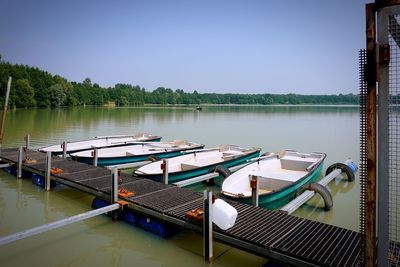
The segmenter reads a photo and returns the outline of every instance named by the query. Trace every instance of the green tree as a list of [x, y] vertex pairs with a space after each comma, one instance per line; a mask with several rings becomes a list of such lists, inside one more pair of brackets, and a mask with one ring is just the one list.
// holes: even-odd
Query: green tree
[[11, 105], [16, 107], [18, 108], [33, 107], [37, 104], [34, 98], [35, 94], [33, 87], [30, 84], [28, 79], [19, 79], [14, 82], [11, 89], [10, 96], [11, 101]]
[[83, 82], [83, 85], [88, 88], [92, 87], [92, 83], [90, 78], [85, 78]]
[[50, 103], [52, 107], [58, 107], [64, 105], [65, 102], [67, 98], [65, 91], [63, 87], [60, 83], [58, 83], [54, 85], [50, 87], [49, 86], [48, 92], [49, 90], [49, 97]]

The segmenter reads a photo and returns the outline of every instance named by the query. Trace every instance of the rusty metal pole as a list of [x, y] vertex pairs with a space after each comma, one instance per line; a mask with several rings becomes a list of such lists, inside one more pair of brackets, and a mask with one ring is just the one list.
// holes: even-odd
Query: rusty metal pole
[[4, 105], [3, 107], [3, 111], [1, 123], [0, 130], [0, 148], [1, 148], [3, 140], [4, 132], [6, 117], [7, 113], [9, 96], [11, 87], [12, 77], [10, 76], [8, 81], [7, 88]]
[[111, 200], [111, 204], [116, 203], [118, 200], [118, 178], [119, 180], [118, 168], [113, 168], [112, 171], [112, 183]]
[[212, 261], [213, 257], [213, 233], [212, 220], [213, 216], [212, 203], [212, 191], [206, 190], [204, 190], [203, 195], [203, 208], [204, 212], [203, 217], [203, 252], [205, 260], [210, 263]]
[[47, 151], [46, 155], [45, 174], [45, 189], [46, 191], [50, 191], [51, 189], [51, 165], [52, 153], [51, 151]]
[[364, 260], [365, 266], [375, 266], [376, 260], [376, 129], [377, 125], [376, 114], [376, 92], [377, 69], [376, 62], [376, 25], [375, 4], [366, 4], [366, 37], [367, 59], [367, 108], [367, 187], [366, 202], [367, 206], [366, 219], [365, 248], [365, 258]]
[[164, 159], [161, 164], [162, 174], [163, 172], [162, 179], [163, 177], [162, 181], [164, 184], [168, 184], [169, 180], [168, 167], [168, 160], [166, 159]]
[[62, 154], [64, 159], [66, 159], [67, 155], [67, 142], [65, 141], [64, 140], [61, 146], [63, 150], [63, 154]]
[[97, 168], [98, 162], [98, 152], [96, 147], [94, 147], [92, 152], [93, 160], [93, 166], [96, 166]]
[[[111, 196], [111, 200], [110, 204], [114, 204], [118, 202], [118, 183], [119, 177], [118, 168], [113, 168], [111, 178], [112, 176], [112, 187]], [[117, 220], [118, 218], [118, 213], [117, 211], [113, 211], [112, 214], [112, 218], [113, 220]]]
[[23, 154], [23, 148], [21, 145], [18, 150], [18, 154], [17, 171], [17, 178], [22, 178], [22, 170]]
[[25, 142], [25, 146], [26, 150], [28, 150], [30, 146], [30, 136], [28, 133], [24, 138]]
[[252, 190], [252, 205], [256, 207], [260, 206], [259, 205], [259, 184], [258, 177], [255, 175], [250, 175], [250, 186]]

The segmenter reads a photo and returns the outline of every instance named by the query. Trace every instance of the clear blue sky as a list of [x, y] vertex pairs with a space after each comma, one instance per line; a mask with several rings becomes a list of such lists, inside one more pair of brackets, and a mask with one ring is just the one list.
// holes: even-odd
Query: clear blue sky
[[358, 93], [358, 50], [365, 46], [364, 6], [367, 0], [266, 1], [217, 1], [189, 1], [148, 0], [90, 1], [66, 0], [39, 1], [0, 0], [0, 53], [6, 61], [35, 66], [74, 81], [81, 81], [87, 77], [103, 86], [111, 86], [117, 83], [128, 83], [142, 86], [149, 90], [162, 86], [189, 91], [210, 92], [275, 93], [325, 94], [338, 93]]

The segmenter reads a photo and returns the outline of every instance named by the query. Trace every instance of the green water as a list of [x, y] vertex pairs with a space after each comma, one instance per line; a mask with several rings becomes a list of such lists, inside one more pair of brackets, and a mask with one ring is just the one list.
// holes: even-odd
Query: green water
[[[38, 147], [49, 144], [84, 139], [97, 135], [120, 134], [147, 132], [163, 136], [163, 140], [182, 139], [203, 143], [210, 147], [222, 144], [234, 144], [246, 147], [261, 147], [263, 152], [270, 151], [275, 152], [284, 149], [293, 149], [305, 152], [324, 152], [328, 155], [325, 161], [324, 171], [330, 164], [352, 158], [358, 163], [359, 156], [359, 116], [357, 107], [312, 107], [215, 106], [203, 108], [200, 112], [190, 108], [164, 108], [156, 107], [106, 108], [90, 107], [82, 108], [41, 109], [9, 111], [4, 142], [4, 146], [18, 146], [24, 143], [23, 138], [28, 132], [31, 136], [31, 146]], [[104, 215], [92, 219], [12, 243], [0, 247], [0, 266], [128, 266], [206, 266], [202, 257], [202, 237], [187, 231], [167, 240], [121, 222], [112, 222]], [[76, 190], [61, 186], [50, 192], [45, 192], [27, 180], [18, 180], [0, 170], [0, 237], [89, 210], [92, 197]], [[323, 211], [323, 202], [319, 197], [315, 197], [294, 214], [295, 215], [358, 231], [358, 210], [359, 196], [358, 175], [352, 184], [337, 178], [328, 186], [334, 198], [334, 209], [328, 212]], [[215, 242], [213, 266], [262, 266], [267, 260]], [[191, 187], [201, 191], [205, 186], [199, 185]], [[217, 186], [212, 189], [218, 191]]]

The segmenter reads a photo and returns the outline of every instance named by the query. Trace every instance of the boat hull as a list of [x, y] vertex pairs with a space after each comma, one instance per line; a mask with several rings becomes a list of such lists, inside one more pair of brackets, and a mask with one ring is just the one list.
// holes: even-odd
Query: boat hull
[[[160, 142], [162, 138], [163, 137], [155, 136], [153, 137], [148, 138], [145, 140], [139, 141], [135, 141], [125, 142], [118, 144], [109, 144], [101, 146], [96, 146], [97, 149], [113, 147], [121, 147], [130, 145], [134, 142], [140, 143], [141, 142]], [[84, 151], [92, 149], [93, 148], [87, 147], [81, 147], [83, 148], [69, 149], [68, 148], [67, 154], [75, 153]], [[51, 151], [53, 155], [61, 155], [63, 154], [63, 150], [61, 148], [53, 151]], [[45, 149], [47, 148], [41, 148], [43, 149], [39, 149], [39, 151], [43, 152], [47, 152]], [[92, 141], [90, 140], [85, 140], [88, 141]], [[83, 141], [78, 141], [81, 142]]]
[[[168, 182], [169, 184], [184, 180], [209, 173], [212, 169], [219, 165], [223, 165], [226, 169], [243, 163], [250, 159], [260, 156], [260, 150], [256, 151], [231, 160], [222, 162], [215, 164], [209, 165], [196, 169], [186, 171], [182, 171], [168, 174]], [[148, 175], [144, 174], [139, 176], [147, 178], [160, 182], [162, 182], [163, 178], [162, 174], [156, 174]]]
[[[182, 155], [184, 153], [184, 150], [179, 151], [174, 151], [159, 153], [149, 154], [134, 156], [118, 157], [102, 158], [98, 158], [97, 166], [106, 166], [122, 164], [138, 162], [144, 161], [148, 161], [149, 156], [154, 156], [160, 159], [169, 158]], [[86, 157], [72, 156], [72, 159], [76, 160], [83, 163], [89, 164], [93, 165], [93, 157]]]

